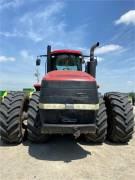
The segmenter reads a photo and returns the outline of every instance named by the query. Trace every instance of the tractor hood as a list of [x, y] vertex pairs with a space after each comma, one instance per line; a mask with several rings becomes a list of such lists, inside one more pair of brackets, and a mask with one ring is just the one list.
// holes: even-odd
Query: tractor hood
[[95, 78], [88, 74], [84, 72], [80, 71], [74, 71], [64, 70], [61, 70], [57, 71], [52, 71], [48, 73], [48, 74], [43, 77], [43, 80], [50, 81], [95, 81]]
[[41, 86], [40, 95], [40, 103], [43, 104], [53, 104], [98, 104], [98, 95], [97, 86], [96, 82], [94, 78], [88, 74], [84, 72], [78, 71], [72, 71], [66, 70], [68, 71], [62, 70], [64, 71], [54, 71], [50, 72], [43, 78]]

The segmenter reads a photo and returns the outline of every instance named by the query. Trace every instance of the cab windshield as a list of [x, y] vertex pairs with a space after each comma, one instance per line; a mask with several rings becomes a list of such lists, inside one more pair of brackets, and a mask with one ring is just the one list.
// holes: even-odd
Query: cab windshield
[[71, 54], [60, 54], [56, 55], [52, 55], [52, 61], [51, 61], [53, 64], [53, 69], [56, 70], [82, 70], [82, 56]]

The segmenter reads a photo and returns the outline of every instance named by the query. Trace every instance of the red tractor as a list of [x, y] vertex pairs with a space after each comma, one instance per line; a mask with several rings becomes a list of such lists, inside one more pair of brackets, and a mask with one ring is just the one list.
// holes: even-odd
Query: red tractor
[[[97, 43], [91, 47], [89, 56], [83, 55], [80, 51], [72, 50], [59, 50], [51, 51], [51, 46], [47, 46], [47, 55], [39, 55], [35, 65], [40, 66], [40, 61], [39, 57], [47, 57], [45, 65], [45, 76], [43, 77], [41, 85], [37, 83], [35, 86], [36, 90], [30, 98], [24, 95], [24, 93], [12, 93], [7, 96], [2, 103], [0, 109], [0, 123], [1, 137], [2, 141], [9, 143], [20, 143], [26, 134], [29, 140], [36, 142], [46, 142], [51, 134], [72, 134], [77, 138], [82, 134], [88, 142], [103, 143], [106, 138], [117, 143], [126, 143], [132, 138], [134, 123], [133, 109], [126, 95], [118, 92], [110, 92], [102, 96], [98, 93], [98, 86], [95, 78], [97, 61], [94, 57], [94, 49], [100, 45]], [[86, 57], [90, 57], [90, 61], [85, 64], [85, 72], [83, 72], [82, 68], [85, 56]]]

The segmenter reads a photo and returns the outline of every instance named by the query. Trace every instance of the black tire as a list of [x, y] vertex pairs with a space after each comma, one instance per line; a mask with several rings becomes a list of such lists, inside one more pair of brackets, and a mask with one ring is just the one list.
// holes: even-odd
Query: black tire
[[85, 137], [87, 142], [89, 142], [101, 144], [103, 143], [106, 137], [107, 131], [107, 118], [106, 109], [104, 101], [102, 97], [100, 97], [99, 100], [99, 109], [97, 113], [96, 119], [96, 123], [97, 129], [95, 134], [86, 134]]
[[39, 103], [39, 92], [34, 92], [36, 93], [33, 93], [31, 98], [30, 101], [28, 111], [28, 119], [27, 124], [28, 138], [30, 141], [38, 143], [46, 142], [48, 139], [48, 135], [41, 134], [40, 129], [40, 124], [41, 126], [40, 122], [39, 109], [38, 105]]
[[0, 132], [1, 140], [6, 143], [18, 143], [22, 142], [23, 138], [23, 137], [25, 130], [23, 132], [22, 121], [22, 117], [25, 104], [26, 100], [26, 98], [24, 94], [22, 93], [12, 93], [5, 97], [4, 100], [1, 105], [0, 110]]
[[127, 95], [121, 93], [113, 92], [109, 92], [111, 93], [106, 93], [104, 97], [107, 109], [108, 119], [108, 125], [107, 136], [108, 140], [109, 140], [116, 143], [127, 143], [132, 137], [134, 129], [134, 121], [133, 108], [128, 99]]

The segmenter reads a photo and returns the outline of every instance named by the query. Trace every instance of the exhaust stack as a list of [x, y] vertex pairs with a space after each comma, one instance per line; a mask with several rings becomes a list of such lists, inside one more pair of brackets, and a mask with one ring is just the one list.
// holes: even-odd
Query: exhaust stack
[[51, 69], [51, 63], [50, 59], [51, 47], [49, 44], [47, 47], [47, 71], [48, 73]]
[[99, 42], [98, 42], [92, 46], [90, 50], [90, 62], [88, 64], [88, 70], [89, 74], [90, 74], [94, 77], [96, 77], [96, 72], [97, 60], [94, 59], [94, 53], [95, 49], [99, 46]]
[[99, 46], [99, 42], [98, 42], [92, 46], [90, 50], [90, 61], [93, 61], [94, 59], [94, 50]]

